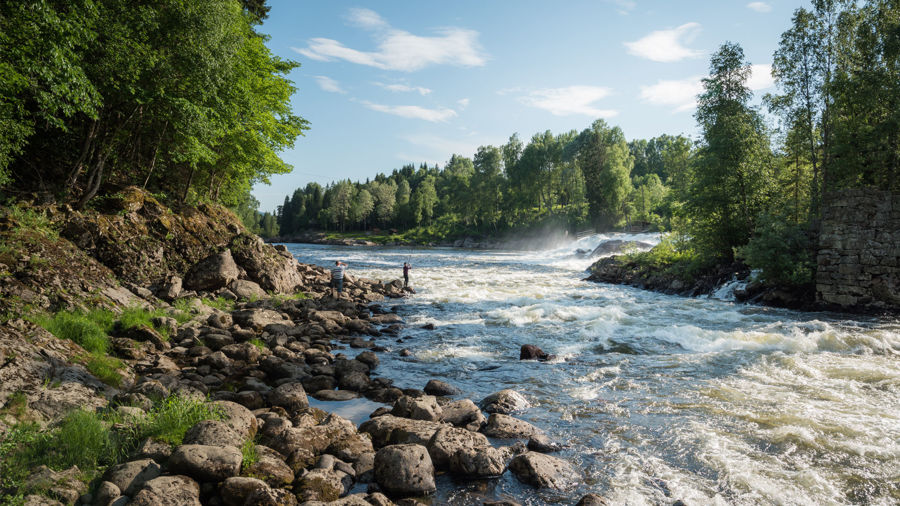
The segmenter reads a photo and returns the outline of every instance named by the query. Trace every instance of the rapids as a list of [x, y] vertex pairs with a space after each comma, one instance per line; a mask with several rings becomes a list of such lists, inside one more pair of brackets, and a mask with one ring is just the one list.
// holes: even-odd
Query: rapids
[[[511, 498], [523, 504], [573, 504], [586, 492], [597, 492], [616, 504], [799, 504], [898, 504], [900, 493], [900, 322], [829, 313], [801, 313], [708, 298], [669, 296], [622, 286], [584, 282], [585, 270], [595, 259], [578, 258], [574, 253], [613, 238], [657, 242], [658, 238], [650, 234], [593, 236], [543, 251], [478, 251], [443, 248], [373, 248], [288, 244], [289, 249], [300, 261], [327, 266], [339, 259], [349, 263], [349, 274], [384, 280], [401, 278], [403, 261], [412, 263], [410, 279], [418, 294], [402, 301], [387, 301], [406, 321], [401, 343], [385, 335], [377, 341], [393, 351], [380, 354], [381, 366], [374, 373], [394, 379], [397, 386], [422, 388], [431, 377], [450, 382], [475, 401], [502, 388], [515, 388], [530, 400], [532, 407], [515, 415], [536, 425], [566, 447], [558, 454], [581, 471], [576, 484], [564, 491], [536, 490], [521, 484], [508, 472], [498, 479], [481, 482], [457, 482], [440, 475], [434, 504], [481, 504], [481, 500]], [[534, 344], [559, 358], [549, 363], [520, 362], [517, 355], [522, 344]], [[370, 406], [355, 405], [355, 422]], [[395, 353], [405, 347], [413, 353], [406, 359]], [[421, 329], [425, 323], [435, 324], [435, 331]]]

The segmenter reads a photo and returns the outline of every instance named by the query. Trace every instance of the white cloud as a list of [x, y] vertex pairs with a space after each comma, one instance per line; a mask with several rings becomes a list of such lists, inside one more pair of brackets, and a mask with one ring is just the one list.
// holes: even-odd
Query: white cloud
[[469, 98], [463, 98], [457, 101], [457, 103], [461, 109], [464, 109], [469, 106], [470, 100]]
[[451, 109], [446, 108], [430, 109], [412, 105], [392, 106], [367, 102], [362, 102], [366, 107], [373, 110], [407, 118], [421, 119], [432, 122], [443, 122], [453, 117], [457, 116], [457, 113]]
[[478, 41], [479, 33], [473, 30], [451, 27], [438, 30], [435, 36], [418, 36], [405, 31], [392, 28], [376, 12], [366, 9], [355, 9], [350, 12], [350, 20], [360, 26], [372, 29], [377, 43], [377, 51], [361, 51], [347, 47], [337, 40], [326, 38], [314, 38], [309, 40], [307, 48], [291, 48], [295, 51], [309, 58], [319, 61], [330, 61], [337, 59], [374, 67], [385, 70], [414, 71], [433, 65], [451, 65], [467, 67], [482, 66], [486, 64], [487, 58]]
[[675, 112], [680, 112], [690, 110], [696, 106], [696, 97], [703, 89], [701, 81], [702, 77], [698, 76], [680, 80], [661, 80], [652, 85], [640, 87], [640, 98], [650, 104], [673, 107]]
[[604, 0], [608, 3], [611, 3], [617, 6], [617, 11], [619, 14], [626, 15], [632, 10], [636, 7], [636, 2], [632, 0]]
[[378, 14], [370, 9], [362, 8], [351, 8], [346, 18], [352, 23], [363, 28], [384, 28], [389, 26], [387, 22]]
[[772, 6], [764, 2], [752, 2], [747, 4], [747, 8], [762, 13], [767, 13], [772, 11]]
[[321, 89], [328, 92], [337, 93], [346, 93], [346, 91], [342, 89], [339, 83], [335, 80], [326, 76], [320, 76], [314, 76], [314, 78]]
[[520, 98], [521, 103], [548, 111], [554, 115], [561, 116], [577, 114], [600, 118], [609, 118], [618, 114], [616, 110], [599, 109], [594, 106], [595, 102], [608, 96], [612, 92], [609, 88], [594, 86], [575, 86], [537, 90], [533, 91], [526, 96]]
[[702, 56], [702, 51], [686, 48], [685, 44], [691, 43], [700, 31], [700, 24], [693, 22], [689, 22], [673, 29], [656, 31], [636, 41], [623, 43], [631, 54], [658, 62], [674, 62], [689, 58], [694, 58]]
[[774, 86], [774, 80], [771, 74], [772, 72], [772, 68], [771, 64], [755, 64], [751, 66], [751, 75], [747, 82], [747, 86], [754, 91], [766, 89]]
[[373, 83], [380, 87], [389, 91], [396, 92], [416, 92], [423, 96], [431, 93], [433, 91], [427, 88], [415, 86], [411, 86], [403, 84], [386, 84], [378, 82]]

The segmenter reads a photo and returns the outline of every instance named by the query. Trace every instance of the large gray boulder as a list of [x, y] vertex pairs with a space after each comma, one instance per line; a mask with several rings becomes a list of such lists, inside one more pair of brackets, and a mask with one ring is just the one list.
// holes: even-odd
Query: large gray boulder
[[574, 478], [574, 470], [567, 462], [555, 457], [534, 452], [527, 452], [513, 458], [509, 465], [510, 471], [522, 482], [540, 488], [547, 488], [564, 489]]
[[378, 448], [392, 444], [416, 443], [422, 445], [427, 445], [438, 429], [449, 425], [438, 422], [415, 420], [397, 417], [388, 414], [371, 419], [360, 425], [359, 431], [368, 433], [371, 437], [374, 447]]
[[153, 459], [143, 459], [124, 463], [109, 468], [104, 475], [104, 480], [113, 484], [118, 487], [122, 494], [132, 496], [142, 488], [146, 482], [156, 478], [161, 475], [161, 468]]
[[229, 290], [233, 293], [240, 299], [251, 300], [259, 298], [265, 298], [268, 294], [256, 282], [238, 279], [231, 282], [228, 286]]
[[289, 252], [277, 249], [267, 244], [258, 236], [247, 234], [242, 234], [235, 237], [230, 245], [234, 258], [239, 265], [244, 268], [249, 279], [259, 284], [262, 289], [282, 293], [293, 293], [298, 287], [302, 286], [304, 281], [298, 269], [299, 263]]
[[245, 477], [230, 477], [220, 484], [219, 490], [225, 506], [243, 506], [248, 503], [246, 499], [259, 489], [270, 489], [269, 485], [263, 481], [255, 478]]
[[258, 423], [256, 418], [250, 410], [241, 404], [229, 401], [217, 401], [213, 403], [216, 408], [221, 411], [225, 418], [222, 421], [244, 438], [249, 439], [254, 437], [258, 428]]
[[200, 488], [197, 482], [186, 476], [162, 476], [147, 482], [128, 505], [133, 506], [201, 506], [200, 497]]
[[284, 383], [268, 394], [269, 403], [273, 406], [277, 406], [285, 408], [289, 412], [307, 408], [309, 404], [308, 398], [302, 384], [298, 382]]
[[518, 392], [510, 389], [505, 389], [494, 393], [483, 399], [480, 404], [483, 410], [489, 413], [498, 413], [507, 414], [528, 408], [530, 404], [524, 396]]
[[442, 406], [442, 410], [441, 421], [446, 422], [458, 427], [473, 431], [479, 431], [486, 423], [486, 419], [480, 409], [469, 399], [461, 399]]
[[188, 475], [202, 482], [219, 482], [239, 474], [243, 457], [240, 449], [233, 447], [222, 447], [202, 445], [180, 445], [173, 453], [169, 459], [168, 466], [171, 471]]
[[239, 448], [243, 445], [245, 438], [229, 427], [226, 423], [216, 420], [204, 420], [197, 423], [188, 430], [184, 436], [183, 443], [191, 445], [201, 445]]
[[432, 494], [436, 489], [433, 464], [426, 448], [416, 444], [406, 444], [402, 445], [393, 445], [382, 448], [375, 454], [374, 471], [375, 480], [381, 488], [390, 495], [405, 496]]
[[311, 501], [316, 501], [327, 502], [336, 501], [344, 492], [344, 485], [340, 474], [330, 469], [313, 469], [298, 479], [294, 487], [299, 499], [305, 503]]
[[504, 414], [495, 413], [490, 416], [486, 426], [481, 430], [484, 434], [490, 437], [509, 439], [532, 439], [543, 435], [542, 431], [533, 425], [529, 423]]
[[485, 436], [479, 433], [473, 432], [463, 429], [452, 427], [443, 427], [436, 432], [427, 445], [428, 450], [435, 468], [439, 470], [445, 470], [449, 469], [451, 460], [458, 450], [471, 449], [489, 446], [491, 445]]
[[190, 290], [214, 291], [227, 286], [231, 282], [237, 279], [240, 273], [239, 269], [233, 258], [230, 249], [210, 255], [197, 263], [187, 272], [184, 281], [184, 287]]
[[437, 402], [436, 397], [429, 395], [419, 397], [403, 396], [394, 403], [391, 414], [395, 416], [419, 420], [438, 421], [441, 419], [442, 409]]
[[506, 470], [506, 463], [509, 458], [509, 452], [489, 446], [460, 448], [450, 458], [448, 468], [450, 472], [475, 478], [486, 478], [500, 476]]

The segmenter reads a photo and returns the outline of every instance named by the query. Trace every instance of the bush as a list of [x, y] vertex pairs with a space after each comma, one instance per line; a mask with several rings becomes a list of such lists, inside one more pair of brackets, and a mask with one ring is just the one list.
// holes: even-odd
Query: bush
[[58, 469], [66, 469], [74, 465], [83, 470], [96, 469], [99, 465], [113, 463], [117, 454], [109, 426], [98, 414], [82, 410], [76, 410], [64, 418], [55, 433], [46, 458], [52, 462], [54, 467]]
[[714, 264], [714, 259], [705, 257], [696, 250], [688, 239], [670, 234], [664, 237], [654, 248], [645, 252], [630, 252], [622, 256], [622, 262], [633, 262], [644, 271], [651, 272], [655, 271], [678, 278], [686, 282], [691, 282]]
[[204, 400], [177, 395], [172, 395], [157, 404], [150, 412], [146, 420], [137, 427], [138, 441], [151, 437], [175, 445], [181, 444], [185, 434], [196, 423], [203, 420], [220, 420], [224, 417], [222, 412]]
[[764, 215], [760, 218], [753, 235], [747, 245], [735, 249], [735, 256], [741, 259], [750, 267], [761, 271], [761, 279], [766, 283], [772, 285], [801, 286], [810, 284], [813, 280], [815, 269], [812, 246], [804, 224], [793, 224], [772, 215]]

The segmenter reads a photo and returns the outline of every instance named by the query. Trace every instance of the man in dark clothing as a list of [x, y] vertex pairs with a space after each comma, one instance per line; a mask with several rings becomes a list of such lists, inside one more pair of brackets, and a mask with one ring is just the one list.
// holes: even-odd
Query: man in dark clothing
[[331, 278], [332, 293], [333, 297], [335, 288], [339, 297], [342, 292], [344, 275], [344, 271], [346, 270], [347, 264], [340, 261], [336, 261], [335, 266], [331, 270], [332, 280]]
[[404, 262], [403, 270], [404, 284], [405, 288], [409, 283], [409, 271], [411, 268], [410, 264], [408, 262]]

